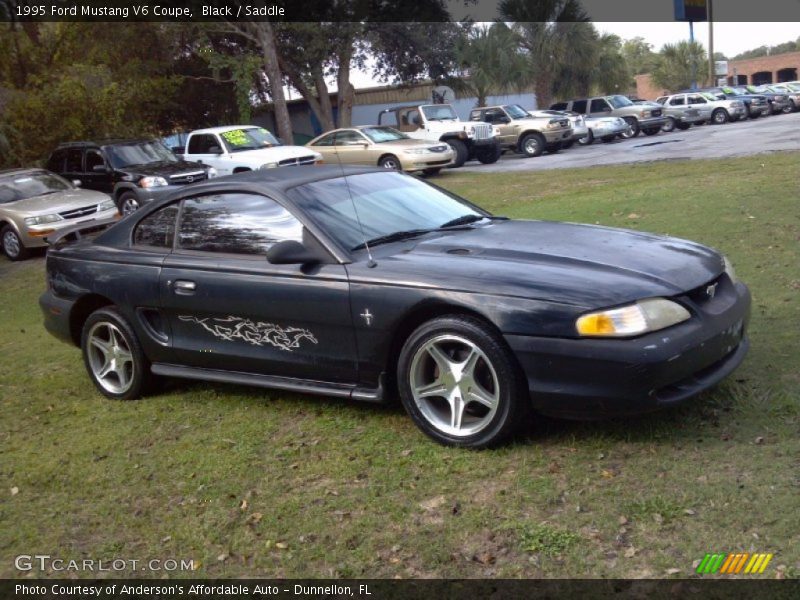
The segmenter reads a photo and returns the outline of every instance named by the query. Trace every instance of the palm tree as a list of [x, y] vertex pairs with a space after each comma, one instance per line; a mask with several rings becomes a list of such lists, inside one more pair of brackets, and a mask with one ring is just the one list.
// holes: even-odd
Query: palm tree
[[696, 42], [681, 41], [675, 44], [666, 44], [658, 54], [656, 64], [652, 74], [653, 80], [658, 86], [671, 91], [689, 88], [692, 84], [693, 74], [695, 78], [700, 77], [701, 83], [706, 79], [702, 76], [707, 59], [707, 54], [703, 46]]
[[516, 37], [507, 26], [501, 23], [495, 23], [488, 27], [472, 26], [466, 33], [456, 50], [456, 56], [459, 66], [467, 76], [461, 80], [459, 87], [468, 91], [477, 98], [477, 106], [485, 106], [489, 95], [506, 92], [512, 89], [522, 90], [528, 82], [527, 62], [520, 52]]

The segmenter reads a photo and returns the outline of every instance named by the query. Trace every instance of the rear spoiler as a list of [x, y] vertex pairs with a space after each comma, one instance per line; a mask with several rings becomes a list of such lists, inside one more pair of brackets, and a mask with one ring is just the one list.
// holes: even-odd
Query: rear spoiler
[[74, 226], [57, 230], [50, 234], [44, 237], [45, 242], [51, 246], [62, 240], [65, 242], [74, 242], [89, 234], [98, 233], [107, 229], [113, 225], [119, 222], [120, 218], [119, 216], [85, 222]]

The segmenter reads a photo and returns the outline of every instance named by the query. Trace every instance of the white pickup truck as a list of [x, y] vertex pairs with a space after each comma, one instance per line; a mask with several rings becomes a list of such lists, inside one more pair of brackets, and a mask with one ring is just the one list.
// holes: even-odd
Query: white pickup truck
[[196, 130], [189, 134], [186, 141], [185, 151], [182, 155], [184, 160], [200, 162], [215, 168], [220, 176], [247, 171], [305, 164], [314, 164], [322, 161], [322, 154], [305, 147], [284, 145], [266, 129], [257, 126], [245, 125], [234, 125]]

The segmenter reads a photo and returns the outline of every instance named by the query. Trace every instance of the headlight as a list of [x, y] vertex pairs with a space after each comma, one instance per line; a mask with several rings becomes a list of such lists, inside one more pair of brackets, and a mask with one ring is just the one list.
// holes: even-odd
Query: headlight
[[213, 167], [209, 167], [208, 171], [207, 172], [207, 176], [210, 180], [210, 178], [214, 178], [218, 176], [218, 171]]
[[655, 331], [671, 326], [689, 319], [691, 314], [682, 306], [672, 301], [662, 298], [653, 298], [639, 301], [634, 304], [618, 308], [590, 313], [579, 317], [576, 322], [577, 331], [581, 336], [604, 337], [621, 337], [632, 336]]
[[646, 110], [642, 110], [640, 113], [640, 116], [644, 118], [650, 117], [651, 115], [651, 111]]
[[729, 259], [725, 255], [723, 257], [724, 270], [733, 284], [737, 283], [738, 279], [733, 266]]
[[548, 123], [547, 125], [547, 129], [556, 129], [560, 127], [562, 122], [558, 119], [551, 119]]
[[97, 212], [104, 212], [104, 211], [116, 208], [115, 200], [109, 199], [99, 204], [97, 208]]
[[166, 179], [162, 177], [154, 176], [156, 177], [148, 176], [149, 177], [144, 177], [139, 180], [139, 186], [144, 188], [148, 188], [164, 186], [169, 185]]
[[47, 215], [44, 215], [32, 217], [28, 217], [24, 219], [24, 223], [29, 226], [40, 225], [59, 221], [64, 219], [60, 215], [56, 214], [51, 214]]
[[404, 153], [413, 154], [419, 155], [429, 153], [431, 149], [427, 148], [414, 148], [412, 149], [407, 149], [403, 150]]
[[272, 163], [267, 163], [263, 164], [260, 168], [261, 170], [266, 169], [277, 168], [279, 163], [275, 162], [270, 162]]

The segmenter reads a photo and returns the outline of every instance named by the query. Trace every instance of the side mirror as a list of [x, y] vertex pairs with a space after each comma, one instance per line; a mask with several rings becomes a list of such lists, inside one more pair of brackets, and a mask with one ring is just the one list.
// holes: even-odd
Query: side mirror
[[272, 264], [310, 264], [322, 262], [319, 256], [300, 242], [293, 240], [284, 240], [273, 245], [267, 252], [267, 260]]
[[222, 147], [215, 145], [214, 146], [210, 146], [208, 149], [208, 153], [211, 154], [215, 154], [219, 155], [223, 153]]
[[92, 167], [92, 171], [98, 173], [105, 173], [110, 172], [110, 169], [104, 164], [99, 164]]
[[73, 179], [71, 183], [76, 187], [81, 187], [82, 183], [83, 182], [79, 179]]

